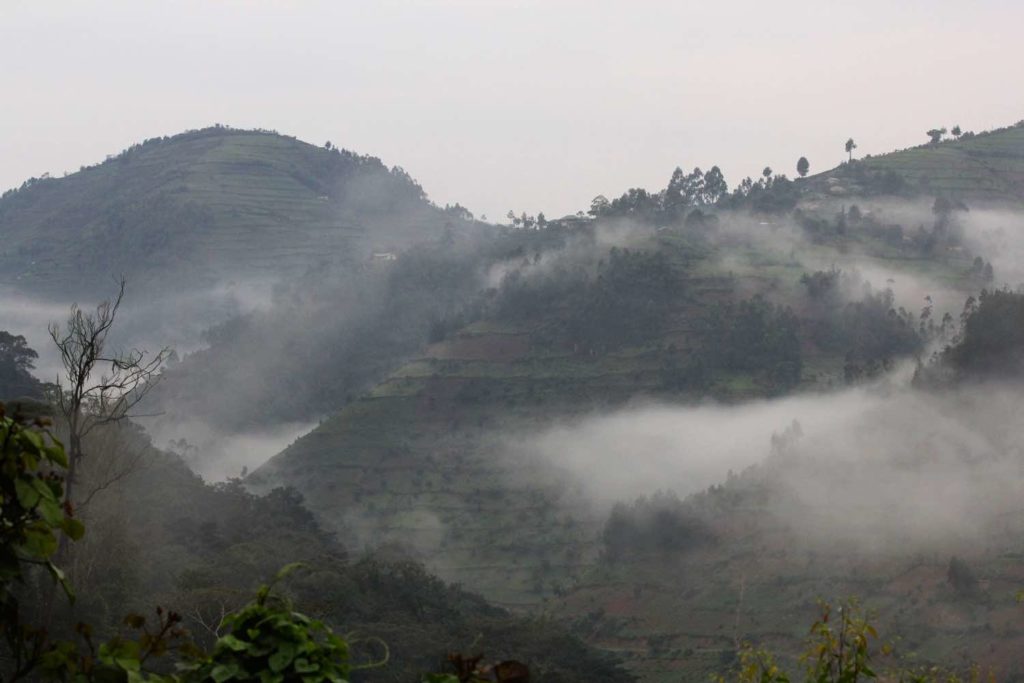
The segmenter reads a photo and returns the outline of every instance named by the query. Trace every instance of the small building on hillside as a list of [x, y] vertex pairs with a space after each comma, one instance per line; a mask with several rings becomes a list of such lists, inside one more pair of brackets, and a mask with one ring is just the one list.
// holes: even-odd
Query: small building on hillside
[[398, 256], [393, 252], [373, 252], [370, 259], [372, 263], [377, 264], [390, 263], [398, 260]]

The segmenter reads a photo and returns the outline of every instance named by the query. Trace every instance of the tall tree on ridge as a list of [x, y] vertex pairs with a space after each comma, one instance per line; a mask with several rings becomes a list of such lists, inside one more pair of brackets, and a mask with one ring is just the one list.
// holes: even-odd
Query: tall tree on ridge
[[798, 173], [801, 177], [805, 177], [809, 170], [809, 162], [805, 156], [801, 156], [798, 161], [796, 168]]

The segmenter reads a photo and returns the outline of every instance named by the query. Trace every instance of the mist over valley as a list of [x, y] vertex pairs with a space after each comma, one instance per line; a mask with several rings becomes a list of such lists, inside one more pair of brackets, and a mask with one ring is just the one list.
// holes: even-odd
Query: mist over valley
[[[389, 5], [385, 61], [371, 32], [339, 30], [337, 51], [295, 63], [301, 35], [321, 35], [322, 25], [263, 42], [225, 29], [223, 54], [195, 36], [215, 73], [230, 50], [257, 60], [270, 82], [300, 84], [321, 73], [323, 93], [244, 106], [284, 129], [179, 123], [171, 107], [149, 136], [62, 175], [31, 177], [0, 195], [0, 681], [418, 681], [423, 683], [1018, 681], [1024, 678], [1024, 121], [991, 123], [1011, 95], [957, 107], [959, 80], [916, 137], [891, 137], [915, 95], [887, 102], [893, 131], [853, 126], [855, 111], [883, 98], [853, 84], [840, 97], [822, 82], [804, 84], [806, 136], [785, 124], [786, 168], [760, 167], [783, 153], [767, 137], [751, 148], [744, 128], [703, 119], [732, 96], [738, 109], [760, 92], [752, 74], [746, 90], [726, 94], [737, 75], [726, 57], [699, 42], [670, 49], [719, 56], [721, 65], [690, 104], [694, 131], [661, 124], [653, 93], [674, 103], [674, 90], [649, 88], [650, 73], [626, 89], [611, 61], [612, 47], [591, 42], [598, 9], [548, 46], [549, 16], [531, 34], [553, 70], [601, 65], [574, 76], [582, 94], [607, 83], [590, 122], [565, 135], [565, 170], [575, 176], [536, 191], [558, 166], [529, 166], [537, 150], [510, 153], [507, 144], [532, 130], [551, 131], [553, 91], [522, 53], [520, 81], [477, 33], [460, 33], [484, 16], [494, 18], [495, 45], [522, 7], [432, 7], [453, 23]], [[414, 34], [475, 43], [452, 61], [454, 84], [467, 56], [494, 66], [495, 82], [460, 80], [443, 101], [416, 97]], [[843, 30], [876, 36], [871, 24], [894, 21], [891, 38], [913, 37], [900, 9], [860, 9]], [[324, 113], [312, 105], [335, 90], [349, 97], [335, 139], [314, 143]], [[411, 159], [440, 149], [422, 177], [386, 144], [386, 163], [366, 140], [404, 141]], [[208, 99], [232, 110], [246, 92], [274, 99], [243, 77]], [[501, 159], [478, 141], [476, 106], [498, 107], [488, 119]], [[670, 166], [637, 142], [635, 127], [679, 153]], [[657, 166], [641, 176], [659, 181], [607, 187], [641, 159]], [[383, 139], [355, 125], [367, 102], [377, 102]], [[635, 39], [635, 16], [623, 28], [623, 48], [648, 54], [667, 48]], [[595, 150], [575, 151], [577, 133], [622, 129], [620, 141], [593, 136]], [[54, 15], [19, 9], [18, 21], [65, 30]], [[834, 122], [813, 114], [815, 90], [843, 111]], [[605, 154], [609, 166], [580, 174], [572, 155]], [[796, 46], [791, 49], [847, 74], [843, 59]], [[490, 216], [451, 199], [455, 177]], [[746, 118], [768, 130], [776, 95]], [[421, 78], [436, 79], [435, 46], [422, 52]], [[716, 136], [721, 166], [693, 136]], [[451, 142], [449, 119], [466, 118], [465, 138]], [[563, 214], [593, 177], [593, 195]], [[366, 43], [367, 62], [351, 59], [353, 45]], [[709, 22], [708, 36], [740, 36]], [[261, 61], [278, 49], [281, 73]]]

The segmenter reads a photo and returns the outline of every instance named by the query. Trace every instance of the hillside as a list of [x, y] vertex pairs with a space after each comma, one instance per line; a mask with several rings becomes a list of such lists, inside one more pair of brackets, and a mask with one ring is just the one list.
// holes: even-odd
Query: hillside
[[[832, 195], [847, 196], [875, 190], [888, 183], [892, 189], [929, 195], [945, 195], [968, 200], [1000, 203], [1018, 206], [1024, 202], [1024, 125], [1018, 125], [976, 134], [966, 134], [957, 139], [950, 138], [935, 144], [926, 144], [890, 153], [857, 159], [854, 164], [844, 164], [808, 179], [816, 189]], [[888, 172], [905, 181], [904, 185], [885, 178]]]
[[[264, 497], [253, 497], [237, 481], [208, 486], [177, 458], [152, 447], [142, 430], [128, 424], [93, 431], [88, 442], [113, 462], [89, 461], [78, 483], [95, 493], [79, 506], [90, 531], [74, 547], [74, 561], [68, 563], [68, 573], [80, 597], [74, 604], [59, 604], [52, 633], [68, 632], [80, 620], [94, 625], [96, 637], [107, 638], [123, 632], [122, 615], [130, 613], [149, 615], [159, 606], [180, 612], [188, 629], [202, 646], [211, 647], [225, 611], [239, 610], [258, 586], [288, 562], [303, 562], [305, 568], [278, 586], [296, 608], [331, 623], [336, 632], [348, 634], [355, 662], [380, 659], [385, 646], [390, 654], [385, 665], [354, 676], [355, 681], [401, 682], [421, 679], [425, 672], [443, 670], [445, 653], [478, 646], [489, 658], [518, 657], [546, 680], [568, 683], [626, 683], [631, 680], [608, 656], [584, 645], [555, 624], [540, 625], [513, 615], [458, 587], [439, 580], [398, 550], [366, 555], [350, 544], [347, 535], [325, 533], [293, 490], [279, 489]], [[130, 460], [115, 491], [104, 491], [111, 467], [122, 468]], [[42, 600], [28, 602], [28, 609], [36, 619], [46, 608]]]
[[271, 132], [238, 130], [216, 127], [148, 141], [65, 177], [34, 179], [0, 197], [0, 284], [30, 292], [66, 296], [96, 290], [107, 295], [111, 277], [126, 274], [134, 291], [161, 292], [185, 289], [201, 289], [233, 280], [269, 280], [300, 274], [323, 262], [349, 264], [366, 260], [374, 250], [385, 252], [440, 234], [447, 219], [427, 201], [421, 188], [401, 170], [389, 170], [377, 159], [333, 148], [322, 148]]
[[[872, 297], [847, 306], [814, 300], [801, 276], [834, 265], [865, 269], [875, 281], [905, 292], [908, 305], [920, 303], [919, 286], [958, 306], [975, 285], [969, 257], [959, 250], [924, 257], [911, 246], [892, 247], [874, 238], [867, 225], [817, 244], [796, 242], [790, 226], [752, 224], [714, 231], [694, 227], [606, 229], [598, 225], [521, 234], [525, 244], [511, 251], [502, 281], [479, 320], [454, 331], [303, 437], [247, 480], [259, 489], [285, 482], [303, 491], [311, 508], [329, 525], [353, 530], [364, 541], [386, 539], [416, 547], [432, 569], [509, 605], [528, 605], [561, 591], [594, 561], [602, 516], [556, 462], [539, 461], [511, 446], [560, 423], [650, 400], [683, 405], [710, 398], [726, 403], [843, 386], [851, 374], [877, 372], [905, 343], [902, 330], [916, 327], [916, 310], [907, 323], [895, 321], [887, 305]], [[847, 338], [842, 330], [855, 327], [873, 331]]]
[[[504, 256], [489, 265], [491, 287], [470, 324], [448, 329], [420, 354], [263, 466], [246, 481], [257, 491], [285, 483], [305, 492], [308, 505], [329, 528], [345, 529], [365, 543], [392, 542], [412, 548], [431, 569], [515, 610], [554, 613], [573, 623], [578, 636], [623, 655], [643, 681], [704, 677], [729, 663], [741, 641], [751, 638], [793, 651], [818, 596], [866, 595], [898, 633], [919, 633], [908, 650], [923, 661], [949, 660], [948, 630], [924, 628], [936, 610], [966, 611], [965, 629], [996, 628], [993, 614], [944, 588], [948, 552], [853, 562], [843, 550], [786, 550], [798, 539], [786, 524], [760, 518], [757, 501], [710, 523], [718, 542], [691, 555], [663, 562], [644, 557], [609, 567], [602, 535], [608, 519], [608, 505], [588, 494], [589, 474], [565, 454], [538, 451], [536, 439], [555, 430], [653, 402], [680, 410], [712, 401], [730, 407], [779, 396], [825, 396], [872, 380], [946, 339], [967, 298], [992, 281], [978, 265], [993, 254], [977, 253], [969, 215], [959, 210], [936, 213], [927, 191], [871, 192], [847, 182], [856, 197], [818, 189], [819, 178], [804, 185], [766, 181], [753, 190], [672, 221], [660, 196], [631, 190], [596, 220], [555, 223], [540, 231], [512, 231]], [[903, 588], [887, 586], [915, 570], [930, 583], [921, 609], [902, 610]], [[989, 551], [992, 591], [1009, 586], [1003, 548]], [[1014, 627], [1007, 625], [993, 656], [1002, 667], [1013, 647]], [[694, 491], [692, 483], [665, 475], [659, 486]], [[614, 457], [625, 467], [635, 453], [621, 444]], [[736, 609], [737, 589], [751, 604]], [[955, 651], [979, 654], [974, 642]]]
[[[160, 440], [200, 440], [204, 429], [242, 434], [255, 427], [327, 418], [244, 480], [253, 492], [293, 486], [322, 527], [354, 548], [400, 547], [438, 575], [519, 613], [554, 612], [592, 644], [627, 655], [632, 671], [651, 681], [720, 670], [745, 636], [790, 647], [795, 641], [788, 624], [805, 624], [801, 610], [825, 589], [865, 593], [883, 607], [886, 581], [918, 566], [939, 591], [946, 552], [850, 568], [847, 555], [814, 547], [777, 554], [800, 538], [762, 509], [758, 496], [706, 523], [715, 543], [679, 558], [608, 563], [609, 499], [636, 495], [623, 487], [595, 497], [595, 482], [615, 479], [598, 467], [629, 472], [640, 454], [621, 439], [586, 441], [612, 457], [588, 471], [578, 454], [541, 448], [546, 436], [653, 404], [679, 412], [698, 406], [742, 407], [798, 396], [813, 402], [865, 387], [948, 341], [968, 297], [1000, 280], [966, 204], [934, 202], [936, 193], [974, 202], [1013, 200], [1013, 164], [979, 181], [977, 159], [1016, 159], [1019, 127], [856, 162], [803, 181], [766, 177], [726, 193], [719, 171], [677, 175], [663, 192], [632, 189], [585, 217], [552, 221], [537, 230], [481, 226], [459, 211], [433, 208], [408, 177], [369, 159], [271, 134], [212, 129], [152, 142], [66, 179], [37, 181], [0, 201], [0, 223], [22, 251], [7, 251], [0, 264], [24, 265], [35, 227], [61, 244], [43, 265], [82, 262], [87, 280], [152, 254], [134, 273], [147, 287], [210, 286], [221, 278], [283, 278], [268, 308], [230, 319], [205, 334], [206, 345], [170, 368], [151, 400], [158, 401]], [[664, 474], [646, 485], [692, 493], [710, 484], [700, 475]], [[945, 631], [927, 632], [919, 643], [926, 656], [941, 657]], [[748, 613], [736, 609], [736, 584], [760, 603]], [[46, 269], [18, 271], [11, 283], [31, 287]], [[178, 441], [195, 458], [217, 459], [214, 449]], [[75, 220], [89, 226], [90, 240], [65, 239]], [[976, 609], [969, 628], [984, 629], [988, 612]], [[925, 625], [931, 613], [918, 610], [906, 622]], [[767, 621], [768, 614], [785, 615], [785, 629]], [[681, 569], [700, 577], [680, 587]], [[994, 568], [988, 585], [1008, 586]], [[952, 172], [938, 154], [961, 160]], [[46, 286], [71, 287], [69, 278]]]

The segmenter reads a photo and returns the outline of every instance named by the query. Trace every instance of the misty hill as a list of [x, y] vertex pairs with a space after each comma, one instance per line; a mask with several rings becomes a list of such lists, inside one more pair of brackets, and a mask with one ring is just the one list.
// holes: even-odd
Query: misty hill
[[[596, 202], [596, 218], [551, 222], [541, 230], [510, 230], [503, 248], [486, 263], [488, 289], [461, 324], [441, 325], [425, 350], [289, 447], [246, 481], [258, 491], [284, 483], [304, 492], [309, 506], [329, 528], [344, 528], [365, 542], [389, 541], [412, 549], [435, 571], [519, 610], [550, 608], [575, 623], [579, 635], [607, 649], [627, 653], [632, 669], [646, 680], [677, 680], [680, 673], [699, 678], [727, 663], [745, 635], [791, 647], [799, 634], [782, 633], [762, 615], [785, 614], [792, 624], [806, 623], [797, 613], [826, 588], [870, 595], [909, 566], [906, 556], [869, 565], [866, 579], [849, 581], [846, 556], [811, 548], [778, 562], [772, 553], [795, 538], [784, 520], [776, 525], [763, 499], [791, 494], [762, 488], [720, 517], [669, 527], [668, 536], [695, 539], [696, 554], [655, 564], [636, 547], [621, 551], [634, 562], [608, 567], [608, 496], [630, 497], [673, 485], [688, 493], [722, 480], [730, 459], [672, 476], [671, 462], [699, 458], [685, 432], [703, 430], [694, 420], [668, 419], [713, 400], [724, 406], [764, 405], [757, 400], [807, 394], [803, 407], [780, 410], [779, 428], [828, 395], [855, 396], [934, 346], [949, 343], [969, 295], [1020, 274], [991, 265], [1013, 249], [991, 242], [993, 225], [1001, 236], [1013, 235], [1013, 219], [912, 188], [847, 194], [815, 192], [815, 182], [766, 177], [714, 202], [679, 209], [668, 204], [675, 176], [666, 191], [631, 190], [612, 202]], [[736, 622], [735, 591], [749, 581], [758, 616]], [[925, 575], [940, 582], [954, 545], [929, 550]], [[921, 631], [922, 658], [941, 659], [946, 630]], [[745, 466], [768, 454], [768, 433], [761, 446], [747, 446]], [[661, 426], [646, 427], [644, 405], [659, 405]], [[798, 495], [785, 501], [791, 515], [809, 509]], [[906, 457], [918, 468], [912, 456], [930, 442], [914, 441]], [[931, 613], [923, 609], [907, 619], [926, 625]], [[680, 567], [703, 578], [681, 584]], [[792, 574], [793, 592], [776, 590]], [[849, 404], [829, 408], [829, 415], [843, 415]], [[722, 507], [709, 496], [711, 514]], [[954, 592], [933, 599], [960, 600]]]
[[834, 196], [846, 196], [883, 191], [910, 192], [931, 195], [946, 195], [960, 198], [1020, 205], [1024, 200], [1024, 125], [1020, 124], [979, 134], [966, 133], [958, 138], [949, 137], [937, 143], [930, 143], [886, 154], [866, 157], [810, 178], [817, 189]]
[[350, 529], [360, 539], [387, 539], [415, 547], [433, 569], [510, 605], [528, 605], [563, 590], [596, 556], [601, 513], [565, 472], [560, 453], [537, 459], [535, 437], [561, 425], [649, 400], [683, 405], [711, 397], [725, 403], [840, 387], [876, 376], [920, 350], [931, 335], [941, 335], [943, 312], [936, 309], [932, 324], [919, 311], [926, 293], [959, 309], [978, 281], [969, 255], [961, 248], [879, 240], [872, 221], [855, 222], [834, 233], [837, 218], [827, 209], [827, 224], [804, 214], [805, 226], [777, 219], [773, 223], [723, 211], [717, 227], [693, 223], [664, 227], [600, 220], [588, 226], [511, 232], [504, 257], [490, 269], [496, 283], [468, 325], [440, 331], [430, 346], [257, 471], [247, 482], [258, 488], [285, 483], [303, 491], [311, 508], [330, 526]]
[[[399, 549], [364, 555], [344, 535], [325, 533], [294, 490], [278, 489], [263, 498], [247, 493], [237, 480], [208, 486], [176, 457], [153, 448], [145, 434], [133, 424], [103, 427], [89, 435], [89, 445], [104, 457], [88, 461], [78, 482], [90, 492], [80, 507], [90, 530], [74, 548], [74, 560], [67, 569], [80, 597], [74, 604], [59, 604], [52, 632], [59, 633], [81, 620], [92, 623], [98, 637], [107, 638], [122, 632], [122, 617], [128, 613], [150, 614], [158, 605], [178, 611], [197, 641], [210, 648], [225, 612], [239, 609], [268, 576], [273, 576], [285, 562], [303, 562], [307, 568], [280, 586], [298, 608], [318, 615], [340, 632], [349, 633], [356, 661], [381, 658], [383, 642], [391, 653], [386, 665], [352, 680], [398, 682], [422, 679], [423, 673], [445, 669], [444, 654], [473, 646], [495, 659], [517, 657], [543, 679], [568, 683], [627, 683], [630, 679], [609, 656], [588, 647], [554, 624], [542, 625], [513, 616], [480, 597], [437, 579]], [[27, 603], [34, 616], [45, 609], [41, 600]], [[119, 472], [116, 492], [108, 490], [110, 472]]]
[[[665, 191], [630, 190], [612, 202], [596, 200], [590, 217], [489, 229], [428, 205], [413, 185], [411, 204], [436, 220], [423, 232], [393, 228], [413, 225], [395, 205], [364, 211], [357, 194], [337, 206], [360, 206], [360, 215], [381, 217], [372, 231], [351, 240], [364, 251], [325, 247], [326, 263], [280, 251], [289, 281], [275, 289], [269, 308], [229, 320], [206, 333], [206, 345], [169, 369], [155, 396], [164, 415], [181, 430], [158, 440], [193, 439], [201, 426], [239, 428], [329, 417], [245, 480], [250, 489], [269, 493], [283, 484], [299, 491], [321, 527], [356, 547], [399, 546], [446, 580], [457, 581], [507, 607], [528, 611], [556, 600], [584, 637], [604, 647], [638, 652], [665, 636], [661, 625], [642, 624], [630, 633], [612, 632], [601, 619], [586, 620], [607, 595], [580, 602], [576, 591], [605, 581], [613, 590], [634, 591], [631, 577], [608, 575], [606, 539], [611, 503], [672, 485], [684, 496], [723, 479], [722, 463], [683, 475], [645, 464], [652, 451], [665, 451], [659, 464], [692, 456], [675, 415], [711, 401], [723, 406], [766, 405], [791, 395], [855, 395], [947, 340], [969, 294], [1017, 276], [1012, 261], [1013, 218], [904, 186], [886, 187], [896, 171], [867, 174], [872, 190], [860, 185], [860, 162], [834, 172], [851, 174], [842, 192], [818, 191], [828, 179], [791, 180], [768, 176], [727, 193], [720, 172], [673, 174]], [[742, 522], [726, 515], [720, 526], [672, 528], [708, 544], [710, 561], [700, 570], [724, 578], [714, 565], [741, 557], [751, 548], [724, 535]], [[215, 130], [195, 134], [220, 156], [240, 139], [293, 147], [329, 164], [349, 164], [347, 155], [267, 134]], [[660, 438], [650, 438], [642, 409], [654, 402], [670, 413]], [[730, 650], [699, 630], [700, 640], [679, 645], [718, 658]], [[404, 186], [403, 176], [367, 161], [374, 179]], [[590, 426], [609, 421], [640, 430], [590, 433]], [[369, 247], [377, 234], [414, 236], [410, 240]], [[330, 193], [316, 196], [310, 206], [333, 205]], [[199, 460], [211, 453], [177, 442]], [[646, 651], [637, 671], [663, 653]], [[819, 576], [826, 586], [835, 567], [825, 566]], [[673, 653], [670, 667], [690, 667]], [[238, 239], [224, 243], [229, 257]], [[380, 248], [387, 257], [364, 258]]]
[[126, 274], [133, 291], [159, 292], [207, 287], [232, 280], [269, 280], [305, 273], [310, 267], [326, 262], [349, 264], [367, 260], [373, 252], [388, 252], [441, 232], [448, 218], [428, 202], [421, 187], [400, 169], [387, 169], [380, 160], [331, 147], [317, 147], [277, 133], [216, 127], [150, 140], [63, 178], [32, 179], [0, 199], [0, 284], [59, 296], [109, 290], [111, 277]]

